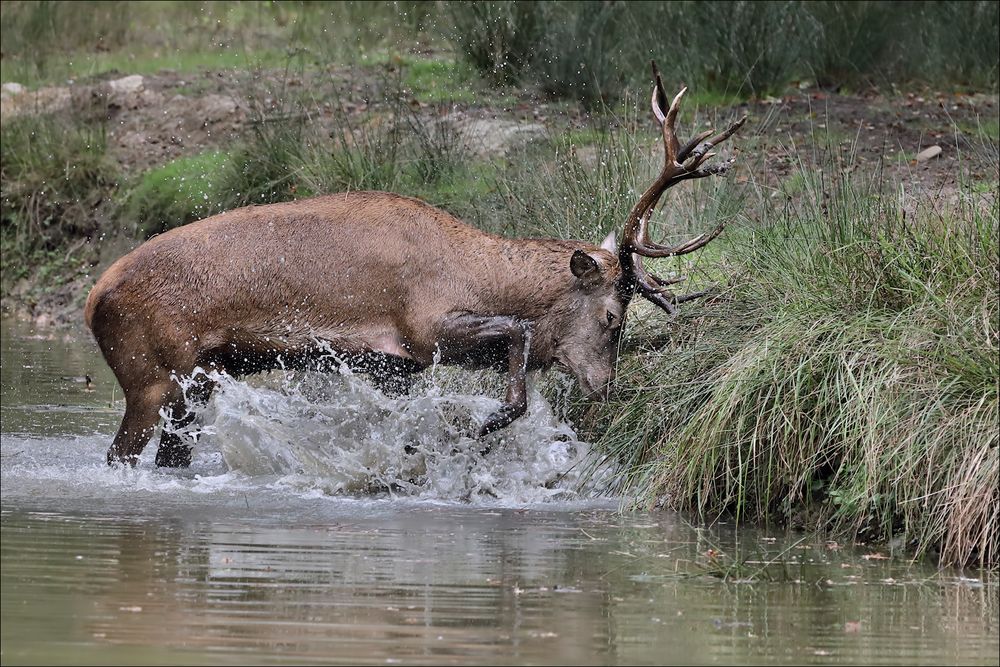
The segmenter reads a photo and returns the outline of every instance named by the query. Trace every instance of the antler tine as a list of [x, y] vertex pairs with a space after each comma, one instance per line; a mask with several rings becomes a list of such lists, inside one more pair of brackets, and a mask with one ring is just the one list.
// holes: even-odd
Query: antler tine
[[649, 216], [672, 179], [685, 169], [675, 161], [679, 151], [679, 144], [674, 133], [673, 128], [680, 102], [686, 89], [675, 96], [668, 109], [664, 111], [667, 99], [660, 74], [654, 60], [651, 64], [654, 81], [651, 103], [653, 113], [661, 127], [663, 137], [665, 154], [664, 166], [659, 176], [646, 190], [628, 216], [623, 231], [623, 239], [619, 258], [620, 264], [624, 266], [630, 263], [632, 249], [644, 249], [644, 219]]
[[670, 253], [659, 256], [677, 256], [690, 253], [706, 245], [720, 235], [724, 229], [724, 224], [720, 223], [715, 229], [710, 232], [701, 235], [676, 246], [669, 247]]
[[678, 304], [693, 300], [709, 294], [712, 290], [703, 290], [682, 295], [676, 295], [666, 290], [666, 286], [683, 281], [685, 278], [681, 277], [665, 280], [653, 274], [647, 273], [642, 264], [642, 258], [636, 255], [634, 264], [637, 268], [636, 283], [636, 289], [642, 296], [664, 310], [670, 315], [674, 315], [677, 311]]
[[[669, 148], [668, 152], [668, 162], [654, 186], [663, 185], [655, 192], [646, 191], [649, 196], [649, 205], [645, 207], [637, 221], [634, 236], [628, 236], [629, 226], [626, 227], [626, 239], [629, 243], [631, 251], [646, 257], [666, 257], [687, 254], [702, 247], [719, 235], [723, 230], [722, 224], [712, 232], [679, 244], [670, 246], [657, 243], [651, 240], [649, 236], [648, 222], [657, 203], [666, 189], [684, 180], [696, 179], [724, 173], [736, 162], [734, 158], [718, 164], [701, 168], [699, 166], [716, 154], [708, 150], [731, 136], [742, 127], [746, 120], [745, 116], [724, 131], [703, 142], [704, 137], [713, 131], [704, 132], [694, 138], [675, 154], [681, 159], [688, 158], [685, 164], [669, 165]], [[671, 116], [668, 112], [664, 127], [665, 143], [669, 143], [667, 136], [667, 126]], [[676, 141], [671, 132], [671, 140]]]
[[[642, 296], [664, 309], [668, 314], [672, 315], [677, 311], [665, 289], [668, 281], [646, 272], [640, 256], [633, 255], [633, 260], [635, 288]], [[680, 282], [679, 278], [669, 282]]]
[[695, 298], [701, 294], [687, 295], [683, 297], [667, 296], [664, 292], [664, 287], [678, 280], [668, 281], [646, 272], [641, 257], [665, 257], [687, 254], [705, 246], [723, 231], [724, 227], [721, 223], [712, 231], [676, 245], [668, 246], [653, 242], [649, 234], [649, 223], [652, 213], [666, 189], [684, 180], [701, 178], [726, 172], [734, 162], [734, 158], [715, 165], [701, 166], [714, 155], [710, 149], [729, 138], [746, 123], [745, 116], [720, 133], [713, 135], [714, 130], [703, 131], [681, 146], [675, 131], [675, 125], [681, 102], [688, 89], [684, 86], [667, 107], [667, 98], [656, 62], [651, 62], [654, 84], [651, 102], [653, 113], [660, 125], [664, 144], [664, 165], [658, 177], [642, 195], [626, 220], [619, 255], [619, 262], [623, 271], [619, 286], [621, 291], [631, 296], [632, 292], [637, 291], [670, 313], [675, 312], [677, 303]]
[[689, 170], [697, 169], [697, 167], [711, 156], [708, 152], [715, 146], [729, 138], [745, 124], [748, 116], [744, 116], [739, 120], [732, 124], [727, 130], [714, 136], [706, 141], [702, 141], [706, 135], [711, 134], [712, 130], [706, 132], [693, 139], [683, 148], [678, 156], [679, 162], [688, 162], [689, 153], [691, 160], [684, 167]]
[[687, 142], [679, 152], [677, 158], [679, 162], [683, 163], [691, 152], [697, 147], [709, 136], [714, 132], [714, 129], [709, 129], [697, 135]]
[[678, 164], [680, 149], [679, 141], [676, 136], [675, 129], [676, 118], [679, 111], [680, 102], [687, 91], [687, 87], [683, 87], [673, 100], [662, 124], [662, 131], [664, 140], [665, 152], [665, 163], [664, 170], [674, 170], [684, 168]]
[[[637, 249], [634, 254], [647, 257], [654, 257], [658, 258], [683, 255], [694, 251], [702, 247], [718, 236], [724, 229], [724, 223], [720, 223], [714, 230], [674, 246], [666, 246], [658, 244], [649, 240], [648, 224], [651, 216], [652, 208], [650, 208], [644, 216], [639, 219], [637, 237], [642, 241], [641, 252]], [[711, 175], [705, 172], [724, 170], [731, 163], [727, 162], [677, 177], [677, 180], [699, 178]]]
[[665, 113], [663, 109], [667, 99], [660, 74], [656, 66], [655, 61], [651, 61], [651, 65], [654, 78], [654, 86], [652, 96], [652, 107], [654, 115], [661, 126], [665, 119]]
[[671, 301], [675, 304], [678, 304], [693, 300], [705, 296], [714, 290], [708, 289], [673, 297]]

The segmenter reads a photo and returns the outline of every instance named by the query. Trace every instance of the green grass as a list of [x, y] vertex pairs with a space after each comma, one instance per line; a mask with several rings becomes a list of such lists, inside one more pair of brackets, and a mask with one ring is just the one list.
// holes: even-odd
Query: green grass
[[1000, 118], [991, 118], [979, 119], [976, 123], [966, 121], [959, 124], [958, 129], [965, 134], [976, 139], [990, 141], [994, 143], [1000, 142]]
[[499, 165], [494, 162], [473, 161], [449, 173], [447, 177], [431, 182], [413, 183], [412, 194], [450, 212], [463, 220], [472, 221], [482, 214], [482, 204], [492, 196], [495, 178]]
[[559, 139], [565, 145], [580, 147], [589, 146], [597, 146], [606, 141], [606, 130], [591, 127], [577, 129], [570, 129], [562, 133]]
[[[464, 62], [451, 59], [445, 60], [414, 58], [406, 58], [401, 65], [404, 75], [404, 84], [420, 102], [428, 104], [455, 103], [473, 104], [483, 102], [486, 94], [474, 69]], [[490, 97], [489, 104], [495, 104], [496, 100]]]
[[944, 218], [930, 209], [904, 216], [893, 199], [868, 182], [828, 183], [825, 210], [810, 196], [780, 208], [763, 198], [750, 202], [748, 226], [728, 233], [725, 256], [732, 283], [721, 297], [690, 308], [657, 345], [641, 348], [640, 357], [625, 359], [619, 373], [624, 395], [607, 408], [603, 444], [620, 458], [624, 486], [646, 498], [667, 497], [674, 507], [712, 517], [729, 512], [742, 521], [790, 521], [814, 528], [833, 528], [869, 541], [900, 537], [912, 552], [936, 555], [942, 563], [997, 565], [1000, 542], [997, 508], [998, 457], [1000, 296], [998, 292], [998, 213], [996, 199], [971, 199]]
[[248, 52], [231, 49], [225, 49], [214, 51], [196, 51], [190, 52], [181, 50], [161, 52], [156, 51], [102, 54], [88, 54], [67, 62], [66, 77], [77, 78], [97, 75], [108, 72], [146, 75], [167, 69], [179, 72], [191, 72], [208, 69], [214, 70], [229, 69], [250, 70], [261, 67], [280, 67], [287, 59], [287, 54], [277, 51]]
[[0, 77], [4, 81], [26, 82], [32, 87], [54, 84], [61, 84], [69, 80], [78, 80], [112, 73], [149, 75], [165, 70], [187, 73], [205, 70], [239, 69], [246, 70], [262, 67], [280, 67], [287, 59], [287, 54], [277, 51], [269, 51], [250, 53], [227, 49], [218, 51], [156, 51], [132, 50], [128, 52], [100, 53], [82, 53], [69, 56], [57, 66], [48, 66], [43, 74], [36, 73], [31, 62], [6, 58], [0, 61]]
[[53, 116], [27, 116], [8, 120], [0, 126], [0, 143], [3, 147], [0, 157], [0, 233], [2, 240], [5, 281], [31, 269], [38, 255], [61, 249], [70, 242], [94, 234], [100, 222], [98, 208], [116, 187], [119, 176], [116, 166], [108, 157], [105, 128], [101, 125], [84, 124], [72, 119]]
[[425, 47], [438, 41], [435, 18], [438, 9], [429, 3], [401, 2], [279, 3], [241, 2], [42, 2], [15, 0], [5, 3], [0, 25], [5, 56], [0, 62], [0, 78], [32, 87], [111, 72], [147, 74], [166, 68], [184, 72], [207, 68], [221, 69], [281, 66], [292, 55], [311, 67], [370, 62], [372, 55], [417, 44]]
[[138, 236], [145, 238], [179, 225], [199, 219], [220, 211], [223, 200], [220, 191], [226, 172], [232, 168], [230, 155], [221, 151], [210, 151], [190, 156], [182, 157], [145, 173], [128, 196], [123, 214], [123, 218], [133, 223]]

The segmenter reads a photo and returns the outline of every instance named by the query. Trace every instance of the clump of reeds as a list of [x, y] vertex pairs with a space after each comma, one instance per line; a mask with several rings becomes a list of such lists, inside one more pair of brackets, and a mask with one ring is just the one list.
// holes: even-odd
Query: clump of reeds
[[961, 190], [952, 210], [944, 213], [908, 204], [903, 192], [850, 180], [814, 182], [808, 196], [778, 205], [763, 195], [748, 203], [746, 226], [730, 232], [725, 253], [731, 283], [720, 297], [689, 309], [670, 329], [668, 338], [625, 364], [630, 373], [603, 442], [622, 459], [625, 487], [646, 497], [665, 495], [673, 506], [708, 514], [731, 512], [741, 521], [791, 520], [848, 530], [866, 540], [901, 536], [917, 553], [937, 553], [942, 562], [996, 565], [1000, 543], [998, 481], [1000, 334], [998, 211], [996, 193], [979, 198]]
[[621, 97], [636, 83], [645, 83], [649, 58], [658, 60], [667, 79], [684, 82], [700, 91], [742, 96], [763, 96], [781, 91], [788, 83], [809, 80], [830, 88], [903, 85], [972, 86], [995, 89], [998, 84], [997, 50], [1000, 46], [1000, 12], [996, 2], [932, 2], [900, 4], [888, 1], [856, 2], [781, 0], [770, 2], [659, 3], [497, 2], [485, 0], [449, 5], [457, 26], [453, 39], [460, 53], [486, 76], [504, 83], [533, 84], [558, 97], [575, 99], [592, 108]]
[[5, 268], [18, 272], [33, 253], [57, 249], [67, 242], [92, 233], [97, 227], [94, 210], [115, 186], [118, 178], [117, 167], [107, 154], [106, 134], [103, 125], [79, 123], [65, 117], [50, 115], [26, 116], [6, 120], [0, 129], [0, 199], [2, 203], [0, 218]]

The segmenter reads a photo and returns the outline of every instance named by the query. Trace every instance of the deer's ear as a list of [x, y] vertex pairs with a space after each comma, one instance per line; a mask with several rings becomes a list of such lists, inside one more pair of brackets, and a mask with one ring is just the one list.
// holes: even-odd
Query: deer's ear
[[592, 257], [588, 254], [580, 250], [575, 250], [571, 258], [570, 267], [573, 275], [583, 283], [584, 287], [592, 287], [598, 284], [602, 281], [602, 272], [599, 263]]
[[611, 231], [603, 240], [600, 245], [601, 248], [613, 254], [617, 253], [618, 248], [617, 245], [615, 231]]

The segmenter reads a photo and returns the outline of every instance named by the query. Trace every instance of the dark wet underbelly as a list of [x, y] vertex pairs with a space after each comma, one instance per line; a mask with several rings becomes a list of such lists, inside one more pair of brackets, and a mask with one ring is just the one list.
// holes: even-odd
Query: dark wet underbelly
[[410, 374], [422, 371], [425, 367], [414, 360], [379, 352], [343, 352], [320, 346], [291, 350], [244, 350], [227, 346], [207, 351], [201, 359], [201, 363], [223, 369], [227, 374], [237, 377], [278, 369], [323, 371], [328, 372], [336, 371], [343, 362], [354, 371], [389, 377]]

